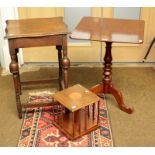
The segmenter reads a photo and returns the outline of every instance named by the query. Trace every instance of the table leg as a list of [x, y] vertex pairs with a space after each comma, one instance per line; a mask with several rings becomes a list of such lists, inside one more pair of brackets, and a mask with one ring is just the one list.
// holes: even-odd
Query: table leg
[[63, 87], [61, 81], [62, 83], [62, 46], [56, 46], [57, 51], [58, 49], [58, 54], [59, 68], [59, 90], [62, 90]]
[[[18, 75], [17, 79], [18, 77], [19, 84], [20, 96], [22, 93], [21, 89], [22, 91], [21, 87], [21, 83], [19, 69], [19, 65], [18, 67], [18, 72], [17, 77]], [[16, 55], [15, 53], [16, 59], [17, 64], [18, 62], [18, 56], [17, 55], [19, 51], [18, 47], [16, 50], [15, 48]]]
[[68, 70], [70, 65], [70, 61], [68, 57], [67, 56], [67, 37], [68, 36], [64, 35], [63, 40], [63, 55], [62, 64], [64, 76], [64, 87], [67, 88], [68, 86]]
[[18, 66], [17, 51], [13, 49], [10, 49], [11, 62], [10, 65], [10, 71], [13, 75], [14, 85], [15, 88], [16, 102], [18, 113], [18, 117], [21, 118], [22, 118], [22, 108], [20, 98], [21, 89], [20, 84], [19, 68]]
[[75, 116], [73, 111], [72, 116], [72, 132], [74, 134], [72, 134], [74, 138], [75, 132]]
[[120, 91], [119, 91], [113, 86], [112, 81], [112, 57], [111, 50], [112, 46], [111, 48], [112, 43], [110, 42], [106, 42], [106, 51], [104, 59], [104, 65], [103, 76], [103, 80], [101, 84], [95, 86], [90, 89], [91, 91], [97, 94], [99, 93], [112, 94], [115, 98], [117, 102], [119, 108], [125, 112], [129, 113], [130, 115], [133, 111], [133, 109], [128, 107], [124, 104], [122, 95]]

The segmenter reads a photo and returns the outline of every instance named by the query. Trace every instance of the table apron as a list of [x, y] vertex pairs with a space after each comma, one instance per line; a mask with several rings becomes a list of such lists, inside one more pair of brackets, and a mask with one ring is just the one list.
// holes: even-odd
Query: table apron
[[54, 46], [58, 45], [62, 46], [66, 46], [64, 42], [63, 41], [64, 36], [67, 40], [67, 35], [55, 35], [53, 36], [49, 36], [37, 37], [33, 37], [17, 38], [9, 39], [9, 42], [13, 44], [12, 45], [11, 47], [15, 49], [18, 48], [25, 48], [32, 47], [47, 46]]

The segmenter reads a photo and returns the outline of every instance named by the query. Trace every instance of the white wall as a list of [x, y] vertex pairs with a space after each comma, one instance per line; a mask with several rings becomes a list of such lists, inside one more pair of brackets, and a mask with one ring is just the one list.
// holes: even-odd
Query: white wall
[[136, 20], [140, 19], [140, 9], [142, 8], [138, 7], [114, 7], [113, 14], [114, 18], [127, 19], [138, 19]]
[[3, 68], [5, 65], [3, 53], [4, 37], [3, 39], [4, 35], [2, 23], [1, 12], [0, 13], [0, 63]]
[[[67, 22], [69, 32], [72, 32], [74, 30], [76, 26], [79, 22], [83, 16], [91, 16], [91, 8], [89, 7], [65, 7], [64, 10], [64, 20], [66, 24]], [[68, 41], [71, 43], [87, 42], [88, 42], [90, 41], [78, 40], [70, 39], [68, 36]]]
[[[4, 69], [9, 70], [9, 65], [11, 61], [9, 53], [8, 43], [7, 39], [4, 39], [5, 34], [6, 22], [5, 24], [6, 20], [11, 19], [18, 19], [18, 13], [17, 8], [11, 7], [0, 7], [0, 60], [1, 64]], [[19, 58], [19, 62], [22, 62], [22, 54], [20, 51]]]

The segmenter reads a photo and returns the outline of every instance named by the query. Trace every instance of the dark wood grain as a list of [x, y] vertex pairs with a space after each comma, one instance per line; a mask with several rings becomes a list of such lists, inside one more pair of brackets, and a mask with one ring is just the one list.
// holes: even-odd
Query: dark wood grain
[[[67, 36], [68, 32], [67, 29], [67, 25], [63, 22], [63, 18], [61, 17], [56, 17], [52, 18], [40, 18], [30, 19], [10, 20], [6, 21], [6, 38], [8, 39], [10, 55], [11, 59], [10, 68], [10, 72], [12, 73], [13, 77], [15, 90], [16, 102], [18, 113], [19, 118], [22, 118], [22, 108], [40, 106], [44, 106], [41, 102], [39, 106], [39, 104], [22, 105], [21, 103], [20, 96], [22, 92], [22, 85], [33, 84], [41, 84], [46, 83], [52, 81], [49, 79], [45, 80], [27, 81], [21, 81], [20, 79], [19, 68], [18, 59], [17, 55], [19, 51], [19, 48], [24, 48], [42, 46], [55, 46], [58, 51], [59, 71], [58, 79], [59, 83], [59, 90], [61, 90], [68, 87], [68, 69], [70, 65], [70, 61], [68, 57], [67, 56]], [[44, 105], [47, 106], [47, 103]]]
[[37, 18], [27, 19], [11, 20], [7, 20], [6, 22], [7, 26], [6, 31], [6, 37], [10, 39], [13, 38], [20, 38], [25, 37], [23, 38], [32, 37], [37, 37], [53, 35], [65, 34], [68, 33], [67, 29], [67, 25], [63, 22], [63, 18], [61, 17], [55, 17], [51, 18]]
[[[98, 128], [99, 126], [99, 97], [95, 94], [90, 91], [79, 84], [77, 84], [73, 86], [58, 92], [53, 95], [54, 99], [60, 103], [61, 107], [60, 109], [64, 109], [64, 107], [68, 109], [68, 110], [67, 114], [64, 110], [58, 113], [60, 114], [54, 122], [55, 126], [59, 128], [69, 139], [74, 140]], [[90, 106], [98, 106], [98, 109], [94, 108], [93, 110], [89, 111], [88, 108]]]
[[144, 21], [142, 20], [135, 20], [115, 19], [109, 18], [93, 17], [83, 17], [80, 22], [72, 33], [71, 36], [71, 38], [76, 39], [82, 39], [98, 41], [109, 42], [113, 42], [118, 43], [116, 42], [123, 43], [135, 43], [139, 44], [143, 42], [144, 30]]
[[104, 59], [103, 68], [102, 83], [97, 85], [90, 88], [91, 91], [97, 94], [99, 93], [112, 94], [115, 98], [120, 109], [130, 114], [133, 112], [133, 109], [128, 107], [124, 104], [121, 92], [116, 89], [112, 83], [112, 43], [126, 43], [139, 44], [143, 43], [144, 35], [144, 21], [142, 20], [135, 20], [115, 19], [110, 18], [92, 17], [83, 17], [75, 29], [70, 36], [73, 39], [77, 39], [82, 40], [80, 39], [88, 40], [104, 42], [106, 43], [106, 49]]
[[83, 107], [87, 106], [96, 102], [99, 100], [99, 97], [95, 94], [90, 91], [79, 84], [77, 84], [73, 86], [58, 92], [53, 95], [54, 99], [61, 103], [64, 106], [72, 112], [76, 111], [82, 108]]

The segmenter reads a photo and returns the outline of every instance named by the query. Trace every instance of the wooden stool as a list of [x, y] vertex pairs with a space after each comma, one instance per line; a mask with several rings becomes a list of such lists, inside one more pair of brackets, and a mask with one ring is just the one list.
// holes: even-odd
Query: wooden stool
[[23, 85], [52, 82], [51, 81], [51, 79], [34, 81], [21, 81], [20, 78], [17, 53], [19, 52], [19, 48], [23, 48], [41, 46], [55, 46], [58, 51], [59, 69], [59, 89], [61, 90], [68, 87], [68, 80], [67, 75], [70, 62], [67, 56], [67, 25], [63, 22], [63, 18], [61, 17], [57, 17], [53, 18], [43, 18], [29, 19], [13, 20], [9, 20], [5, 23], [7, 24], [6, 31], [6, 38], [8, 38], [9, 47], [11, 59], [10, 67], [10, 71], [13, 75], [14, 85], [15, 88], [16, 102], [18, 113], [19, 118], [22, 118], [22, 107], [26, 108], [29, 107], [41, 106], [45, 106], [44, 104], [36, 105], [32, 104], [26, 105], [28, 104], [21, 104], [20, 96], [21, 94], [22, 87]]
[[[54, 112], [54, 125], [60, 129], [70, 140], [73, 140], [82, 136], [98, 128], [99, 126], [99, 98], [98, 96], [87, 89], [78, 84], [76, 84], [76, 85], [58, 92], [54, 95], [54, 99], [58, 102], [57, 107], [52, 109], [57, 109], [57, 112]], [[70, 110], [66, 112], [65, 108], [66, 109]]]

